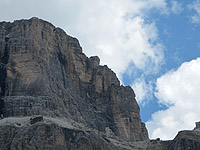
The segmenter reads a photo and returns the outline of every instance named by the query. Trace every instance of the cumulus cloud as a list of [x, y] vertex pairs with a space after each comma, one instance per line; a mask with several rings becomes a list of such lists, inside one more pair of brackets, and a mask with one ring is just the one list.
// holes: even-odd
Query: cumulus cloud
[[188, 9], [192, 10], [193, 12], [194, 10], [194, 14], [190, 16], [191, 22], [195, 24], [196, 24], [200, 23], [200, 0], [194, 0], [193, 3], [192, 3], [188, 5]]
[[187, 62], [183, 63], [177, 70], [173, 70], [169, 72], [157, 79], [156, 87], [157, 91], [155, 94], [158, 99], [160, 103], [164, 104], [169, 107], [168, 109], [163, 111], [159, 111], [152, 115], [152, 120], [147, 123], [147, 127], [149, 131], [151, 138], [155, 138], [159, 137], [165, 140], [174, 138], [179, 130], [188, 129], [193, 129], [196, 122], [200, 120], [200, 95], [199, 91], [200, 87], [200, 58]]
[[[132, 86], [133, 90], [134, 88], [135, 93], [137, 93], [136, 95], [136, 99], [138, 103], [145, 105], [145, 103], [149, 102], [147, 100], [151, 98], [153, 91], [153, 87], [151, 83], [147, 84], [145, 80], [143, 79], [145, 78], [139, 78], [135, 80]], [[147, 99], [146, 100], [146, 101], [143, 100]]]

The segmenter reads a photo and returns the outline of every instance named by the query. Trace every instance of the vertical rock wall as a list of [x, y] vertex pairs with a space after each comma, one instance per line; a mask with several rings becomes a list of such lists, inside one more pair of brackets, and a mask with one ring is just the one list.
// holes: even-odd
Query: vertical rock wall
[[77, 39], [69, 36], [61, 29], [55, 27], [51, 24], [37, 18], [33, 18], [29, 20], [21, 20], [10, 23], [4, 22], [0, 23], [0, 89], [1, 99], [5, 102], [4, 117], [15, 116], [21, 116], [42, 115], [56, 117], [61, 117], [70, 118], [91, 128], [104, 132], [109, 128], [112, 132], [122, 140], [132, 141], [149, 139], [145, 126], [140, 119], [140, 112], [133, 90], [129, 87], [121, 86], [114, 72], [110, 70], [107, 66], [100, 66], [98, 56], [88, 58], [83, 52]]

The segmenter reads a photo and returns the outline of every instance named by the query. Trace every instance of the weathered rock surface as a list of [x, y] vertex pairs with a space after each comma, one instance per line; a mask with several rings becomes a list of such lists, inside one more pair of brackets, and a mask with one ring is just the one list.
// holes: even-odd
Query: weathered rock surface
[[33, 124], [37, 123], [38, 122], [42, 122], [43, 120], [43, 116], [39, 115], [38, 116], [34, 116], [31, 118], [30, 119], [30, 123]]
[[37, 122], [31, 125], [28, 118], [24, 119], [12, 120], [11, 118], [6, 120], [8, 122], [1, 123], [0, 129], [0, 149], [3, 150], [39, 150], [37, 149], [44, 150], [77, 150], [75, 149], [82, 150], [95, 150], [93, 149], [102, 150], [110, 150], [114, 149], [118, 150], [118, 148], [111, 143], [100, 136], [94, 132], [90, 131], [85, 131], [78, 129], [72, 128], [69, 126], [62, 126], [57, 123], [56, 120], [52, 120], [49, 118], [45, 118], [43, 122]]
[[[19, 20], [12, 23], [4, 22], [0, 22], [0, 99], [4, 105], [0, 106], [0, 112], [5, 118], [10, 117], [23, 117], [27, 116], [40, 115], [58, 118], [64, 118], [71, 119], [82, 124], [86, 127], [96, 130], [103, 133], [108, 129], [112, 132], [114, 137], [119, 140], [132, 141], [139, 141], [148, 140], [148, 135], [145, 126], [140, 119], [140, 110], [135, 98], [134, 91], [129, 87], [121, 86], [114, 72], [110, 70], [107, 66], [99, 66], [100, 60], [96, 55], [89, 58], [83, 53], [78, 40], [66, 34], [62, 29], [54, 27], [52, 24], [37, 18], [33, 18], [29, 20]], [[19, 132], [14, 127], [12, 132]]]
[[200, 127], [198, 122], [195, 129], [191, 131], [180, 131], [173, 141], [172, 140], [168, 146], [168, 150], [199, 150], [200, 148]]
[[104, 133], [99, 131], [88, 128], [71, 120], [64, 119], [58, 118], [43, 117], [43, 121], [38, 121], [33, 124], [32, 125], [30, 121], [31, 117], [26, 117], [20, 118], [14, 117], [5, 118], [0, 121], [0, 149], [3, 150], [23, 150], [21, 149], [28, 150], [44, 149], [57, 150], [72, 150], [76, 149], [89, 150], [87, 149], [95, 150], [93, 149], [102, 150], [199, 150], [200, 139], [200, 131], [196, 129], [192, 131], [181, 131], [174, 140], [170, 141], [153, 140], [137, 141], [132, 142], [119, 140], [108, 136]]

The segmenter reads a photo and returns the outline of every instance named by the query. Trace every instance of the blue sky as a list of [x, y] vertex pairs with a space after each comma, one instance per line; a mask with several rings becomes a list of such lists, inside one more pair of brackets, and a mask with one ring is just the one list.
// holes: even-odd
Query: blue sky
[[78, 38], [82, 47], [84, 52], [89, 56], [96, 55], [100, 57], [102, 65], [106, 64], [114, 71], [120, 79], [122, 84], [131, 86], [134, 90], [136, 94], [136, 98], [141, 108], [141, 118], [146, 124], [151, 138], [171, 139], [176, 135], [179, 130], [194, 128], [195, 122], [200, 120], [200, 101], [199, 103], [200, 95], [198, 91], [200, 87], [200, 62], [199, 58], [200, 52], [200, 0], [95, 0], [97, 1], [89, 0], [42, 0], [34, 0], [30, 1], [24, 0], [0, 0], [0, 21], [11, 21], [24, 18], [28, 19], [35, 16], [51, 22], [56, 26], [63, 28], [68, 34]]
[[[159, 35], [159, 41], [163, 44], [164, 48], [164, 63], [159, 67], [161, 67], [158, 73], [145, 76], [145, 82], [155, 82], [156, 79], [163, 74], [167, 73], [171, 69], [175, 70], [183, 63], [195, 59], [200, 56], [200, 35], [199, 33], [200, 27], [198, 23], [193, 23], [191, 20], [191, 16], [195, 13], [194, 10], [190, 10], [187, 6], [191, 4], [191, 1], [184, 0], [186, 1], [175, 1], [179, 4], [181, 8], [180, 12], [168, 14], [160, 14], [156, 11], [151, 13], [150, 17], [146, 18], [147, 21], [154, 21], [156, 25]], [[151, 118], [151, 114], [159, 110], [164, 110], [168, 108], [165, 105], [159, 104], [156, 97], [152, 95], [147, 103], [140, 103], [142, 121], [146, 122]], [[135, 78], [142, 76], [144, 72], [135, 68], [137, 71], [130, 75], [126, 72], [124, 72], [123, 77], [123, 81], [125, 85], [129, 85], [133, 82]], [[170, 3], [167, 5], [171, 5]]]

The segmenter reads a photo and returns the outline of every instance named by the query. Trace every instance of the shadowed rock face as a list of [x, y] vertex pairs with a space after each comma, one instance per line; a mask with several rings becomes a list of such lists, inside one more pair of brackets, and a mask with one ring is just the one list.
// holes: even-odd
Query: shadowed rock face
[[78, 40], [66, 34], [62, 29], [54, 27], [51, 23], [33, 17], [32, 19], [15, 21], [13, 23], [5, 22], [0, 22], [0, 92], [1, 98], [4, 102], [3, 113], [4, 117], [41, 115], [45, 116], [54, 117], [69, 118], [90, 128], [95, 129], [101, 132], [105, 132], [108, 127], [119, 139], [129, 141], [139, 141], [148, 139], [148, 135], [145, 126], [140, 119], [140, 112], [133, 90], [129, 87], [121, 86], [114, 72], [110, 70], [107, 66], [99, 66], [100, 59], [96, 56], [88, 58], [83, 52], [80, 46]]
[[195, 130], [191, 131], [182, 131], [178, 133], [178, 134], [172, 142], [168, 145], [168, 149], [171, 150], [199, 150], [200, 148], [200, 131], [198, 130]]
[[[1, 133], [0, 148], [2, 150], [9, 150], [7, 149], [16, 150], [70, 150], [92, 150], [96, 149], [101, 150], [111, 150], [113, 149], [118, 150], [118, 148], [113, 145], [111, 145], [106, 141], [102, 138], [93, 133], [93, 134], [74, 129], [63, 128], [51, 123], [49, 124], [42, 123], [38, 123], [31, 126], [25, 127], [18, 127], [7, 125], [8, 126], [3, 126], [1, 127], [2, 131]], [[10, 131], [9, 133], [5, 132], [9, 130]], [[5, 139], [7, 140], [1, 140], [3, 139], [1, 138]]]

